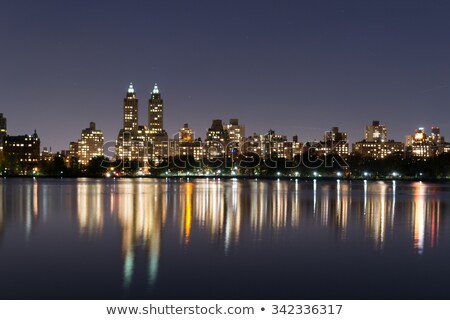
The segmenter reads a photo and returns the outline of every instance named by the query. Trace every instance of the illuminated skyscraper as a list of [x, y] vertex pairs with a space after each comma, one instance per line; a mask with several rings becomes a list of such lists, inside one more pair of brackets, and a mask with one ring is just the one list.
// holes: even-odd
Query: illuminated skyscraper
[[[144, 154], [148, 154], [144, 150], [146, 146], [146, 138], [145, 134], [148, 130], [143, 126], [139, 126], [138, 121], [138, 99], [133, 86], [131, 82], [124, 100], [124, 127], [120, 130], [116, 144], [116, 158], [125, 160], [126, 159], [130, 160], [135, 159], [142, 158]], [[147, 159], [141, 159], [145, 161]]]
[[3, 115], [3, 113], [0, 113], [0, 135], [1, 139], [2, 137], [3, 139], [6, 134], [7, 130], [7, 120]]
[[163, 125], [163, 115], [164, 109], [163, 100], [159, 91], [157, 84], [155, 84], [149, 100], [148, 107], [148, 123], [150, 135], [157, 136], [164, 135], [165, 133]]
[[125, 132], [136, 133], [138, 129], [138, 100], [136, 96], [134, 88], [132, 83], [130, 83], [127, 93], [126, 97], [124, 99], [124, 115], [123, 128]]
[[0, 113], [0, 157], [4, 156], [3, 155], [3, 151], [4, 139], [6, 137], [7, 129], [7, 121], [5, 117], [3, 117], [3, 113]]
[[94, 122], [91, 122], [89, 128], [82, 130], [81, 134], [81, 138], [78, 142], [77, 147], [77, 157], [81, 165], [87, 165], [92, 158], [102, 156], [104, 155], [103, 147], [104, 141], [104, 137], [102, 131], [96, 129], [96, 126]]
[[164, 104], [160, 94], [159, 89], [156, 83], [155, 84], [151, 94], [148, 105], [148, 127], [150, 146], [150, 159], [153, 163], [158, 164], [164, 159], [169, 156], [169, 146], [168, 135], [164, 129], [163, 122]]
[[228, 124], [224, 124], [224, 129], [228, 134], [228, 151], [234, 153], [236, 155], [241, 152], [241, 146], [243, 146], [245, 139], [245, 126], [239, 124], [238, 119], [233, 118], [235, 119], [230, 119], [230, 123]]

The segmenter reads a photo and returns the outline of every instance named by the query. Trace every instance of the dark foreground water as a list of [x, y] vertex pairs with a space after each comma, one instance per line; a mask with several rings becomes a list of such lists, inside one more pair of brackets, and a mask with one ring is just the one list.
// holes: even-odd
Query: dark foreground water
[[148, 179], [117, 180], [71, 179], [58, 180], [2, 179], [0, 185], [0, 298], [39, 299], [117, 299], [128, 298], [151, 299], [303, 299], [307, 298], [330, 299], [403, 299], [450, 298], [450, 185], [425, 183], [321, 181], [273, 181], [204, 179], [188, 181]]

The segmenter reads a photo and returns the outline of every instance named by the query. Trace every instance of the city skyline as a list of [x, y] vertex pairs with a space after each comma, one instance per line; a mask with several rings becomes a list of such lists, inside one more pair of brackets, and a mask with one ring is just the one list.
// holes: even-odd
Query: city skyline
[[[189, 122], [184, 121], [174, 133], [167, 134], [162, 119], [165, 110], [157, 83], [154, 83], [153, 88], [149, 95], [149, 104], [147, 108], [138, 106], [138, 101], [146, 98], [140, 98], [135, 88], [133, 82], [130, 82], [127, 87], [122, 114], [124, 128], [120, 129], [119, 136], [111, 140], [104, 139], [105, 144], [109, 142], [117, 142], [121, 135], [125, 132], [131, 133], [144, 128], [148, 130], [147, 134], [159, 136], [159, 140], [171, 140], [176, 139], [179, 133]], [[381, 126], [379, 120], [371, 120], [364, 124], [361, 124], [361, 135], [354, 137], [348, 135], [345, 127], [332, 126], [323, 130], [321, 134], [309, 140], [303, 139], [300, 134], [288, 135], [283, 132], [283, 129], [271, 127], [259, 132], [255, 132], [244, 134], [243, 138], [250, 138], [253, 134], [262, 135], [272, 132], [272, 130], [287, 137], [288, 141], [300, 137], [299, 141], [304, 143], [315, 142], [319, 142], [334, 130], [343, 129], [345, 136], [342, 140], [352, 144], [367, 140], [367, 130], [375, 125], [383, 128], [384, 132], [382, 133], [384, 138], [380, 141], [388, 140], [408, 143], [408, 139], [412, 136], [412, 130], [417, 130], [432, 134], [436, 128], [439, 132], [442, 126], [434, 125], [430, 127], [418, 126], [403, 134], [403, 139], [398, 140], [392, 137], [391, 131], [392, 129], [383, 119]], [[189, 128], [192, 132], [193, 138], [204, 141], [208, 139], [208, 130], [211, 130], [206, 123], [202, 125], [206, 127], [204, 134], [200, 134], [190, 126]], [[67, 146], [60, 149], [55, 149], [45, 144], [45, 140], [41, 145], [41, 149], [50, 150], [57, 152], [69, 150], [72, 143], [73, 138], [68, 140]], [[152, 123], [151, 115], [157, 112], [159, 118], [156, 123]], [[149, 119], [145, 126], [141, 126], [138, 119]], [[5, 129], [3, 134], [16, 135]], [[238, 121], [239, 118], [229, 117], [230, 121]], [[2, 122], [8, 118], [1, 113]], [[213, 123], [218, 120], [224, 119], [210, 119]], [[31, 128], [27, 132], [19, 134], [30, 134]], [[133, 111], [127, 111], [127, 108], [133, 108]], [[148, 114], [145, 114], [143, 109], [146, 109]], [[133, 101], [131, 105], [126, 101]], [[389, 134], [385, 131], [389, 127]], [[90, 124], [95, 123], [91, 119]], [[445, 134], [442, 137], [444, 143]], [[350, 148], [349, 152], [355, 151]], [[156, 106], [153, 101], [157, 101]], [[244, 123], [244, 128], [248, 125]], [[35, 128], [34, 131], [40, 131]], [[100, 132], [103, 132], [100, 127]], [[127, 116], [126, 114], [132, 112]]]
[[[351, 142], [357, 141], [362, 131], [361, 127], [377, 118], [390, 128], [390, 137], [401, 142], [412, 128], [440, 126], [443, 133], [450, 132], [450, 122], [444, 120], [450, 95], [448, 72], [450, 49], [447, 32], [450, 23], [446, 17], [450, 4], [441, 2], [424, 5], [422, 1], [380, 1], [370, 4], [353, 1], [340, 2], [258, 1], [217, 3], [201, 1], [141, 2], [110, 1], [93, 3], [85, 1], [63, 4], [49, 0], [38, 3], [13, 2], [0, 15], [2, 23], [0, 38], [9, 48], [2, 53], [0, 83], [2, 98], [2, 111], [9, 120], [9, 133], [15, 135], [30, 133], [36, 128], [45, 146], [54, 150], [67, 149], [67, 142], [79, 135], [79, 130], [92, 120], [104, 131], [106, 141], [115, 139], [120, 125], [122, 90], [132, 80], [141, 98], [147, 98], [156, 81], [164, 92], [166, 109], [165, 122], [170, 137], [187, 121], [195, 130], [197, 136], [204, 136], [211, 119], [237, 118], [246, 125], [247, 134], [264, 132], [271, 128], [289, 136], [298, 135], [302, 141], [314, 140], [335, 125], [347, 131]], [[125, 23], [119, 23], [125, 16], [129, 17]]]

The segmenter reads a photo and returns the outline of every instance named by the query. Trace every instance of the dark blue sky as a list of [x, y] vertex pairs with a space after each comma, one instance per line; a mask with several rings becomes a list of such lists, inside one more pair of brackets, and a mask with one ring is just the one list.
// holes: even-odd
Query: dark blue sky
[[216, 1], [212, 0], [150, 0], [104, 1], [10, 0], [0, 2], [0, 110], [8, 119], [9, 134], [30, 133], [36, 128], [44, 146], [52, 146], [53, 150], [67, 149], [69, 141], [78, 139], [81, 131], [93, 120], [105, 134], [106, 139], [115, 139], [122, 122], [122, 103], [129, 81], [133, 81], [140, 101], [140, 124], [147, 123], [147, 103], [154, 81], [158, 83], [165, 102], [165, 126], [170, 135], [187, 121], [202, 138], [214, 118], [228, 119], [236, 117], [246, 126], [247, 134], [266, 131], [270, 128], [287, 135], [299, 134], [301, 141], [321, 138], [324, 131], [335, 125], [349, 132], [350, 141], [362, 139], [364, 126], [376, 118], [387, 125], [390, 137], [401, 141], [418, 126], [439, 125], [444, 135], [450, 136], [450, 121], [448, 107], [450, 99], [450, 1], [384, 0], [369, 1], [303, 0]]

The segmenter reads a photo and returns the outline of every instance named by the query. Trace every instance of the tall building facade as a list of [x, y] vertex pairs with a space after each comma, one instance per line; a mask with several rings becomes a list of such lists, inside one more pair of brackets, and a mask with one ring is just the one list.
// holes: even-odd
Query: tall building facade
[[151, 94], [148, 104], [148, 127], [150, 147], [149, 159], [150, 159], [152, 163], [157, 164], [161, 163], [165, 159], [169, 157], [170, 144], [167, 133], [164, 129], [164, 102], [157, 84], [155, 83], [154, 87]]
[[0, 137], [2, 141], [5, 136], [6, 136], [7, 130], [7, 120], [3, 115], [3, 113], [0, 113]]
[[7, 131], [7, 120], [3, 115], [3, 113], [0, 113], [0, 160], [3, 156], [4, 138], [6, 137]]
[[245, 141], [245, 125], [240, 125], [238, 119], [232, 117], [228, 124], [224, 124], [224, 129], [228, 135], [228, 142], [227, 146], [228, 148], [228, 152], [236, 155], [242, 152], [241, 148], [242, 148]]
[[132, 83], [130, 83], [125, 97], [123, 101], [123, 127], [119, 132], [116, 142], [116, 159], [125, 160], [133, 160], [137, 159], [143, 161], [148, 161], [149, 138], [147, 126], [140, 126], [138, 123], [138, 111], [139, 101], [135, 90]]
[[77, 144], [77, 157], [80, 164], [84, 166], [88, 165], [90, 160], [95, 157], [103, 156], [104, 154], [103, 145], [104, 147], [104, 136], [101, 130], [96, 129], [96, 125], [94, 122], [90, 122], [89, 128], [84, 129], [81, 133], [81, 137]]
[[124, 115], [123, 122], [123, 130], [130, 133], [135, 134], [138, 129], [138, 100], [132, 83], [130, 83], [126, 96], [124, 99], [123, 108]]
[[40, 140], [35, 130], [33, 135], [6, 136], [4, 139], [4, 157], [9, 156], [15, 158], [20, 164], [22, 169], [22, 173], [26, 173], [30, 166], [37, 163], [40, 159]]
[[226, 152], [226, 146], [228, 142], [228, 132], [224, 128], [222, 120], [218, 119], [214, 119], [211, 126], [207, 131], [207, 134], [204, 146], [205, 148], [205, 155], [209, 158], [216, 158], [225, 156]]
[[164, 103], [159, 90], [157, 84], [155, 84], [150, 97], [148, 104], [148, 126], [150, 135], [155, 136], [165, 135], [164, 126], [164, 119], [163, 115], [164, 111]]

